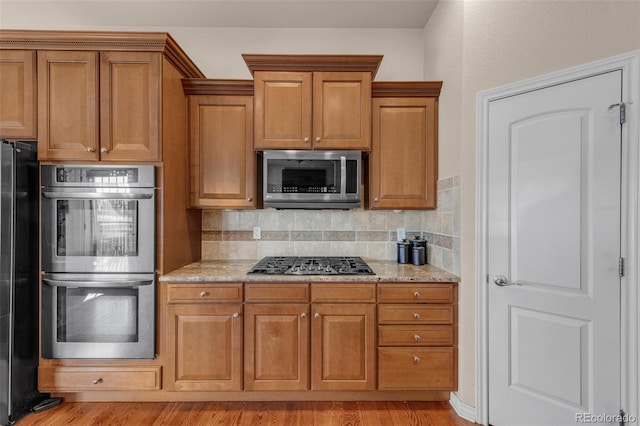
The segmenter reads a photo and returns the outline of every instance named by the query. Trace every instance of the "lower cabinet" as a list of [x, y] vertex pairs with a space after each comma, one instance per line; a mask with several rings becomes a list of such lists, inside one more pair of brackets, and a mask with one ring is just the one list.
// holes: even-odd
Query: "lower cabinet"
[[69, 392], [92, 391], [126, 391], [131, 390], [138, 391], [159, 390], [161, 385], [160, 376], [161, 366], [141, 367], [130, 367], [116, 366], [112, 367], [98, 366], [58, 366], [52, 367], [40, 366], [38, 370], [38, 386], [40, 391], [47, 392]]

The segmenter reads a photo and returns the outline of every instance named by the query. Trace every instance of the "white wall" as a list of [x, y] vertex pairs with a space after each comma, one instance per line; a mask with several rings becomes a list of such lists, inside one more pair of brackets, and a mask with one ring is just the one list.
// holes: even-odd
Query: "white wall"
[[[460, 328], [459, 372], [460, 378], [458, 397], [465, 403], [475, 406], [475, 352], [472, 344], [475, 333], [476, 204], [476, 94], [481, 91], [625, 52], [640, 49], [640, 1], [504, 1], [442, 0], [425, 28], [425, 79], [443, 78], [444, 82], [441, 105], [452, 105], [451, 111], [440, 110], [440, 157], [441, 173], [461, 174], [461, 241]], [[452, 75], [448, 78], [440, 77], [450, 68]], [[445, 146], [460, 143], [457, 147]]]

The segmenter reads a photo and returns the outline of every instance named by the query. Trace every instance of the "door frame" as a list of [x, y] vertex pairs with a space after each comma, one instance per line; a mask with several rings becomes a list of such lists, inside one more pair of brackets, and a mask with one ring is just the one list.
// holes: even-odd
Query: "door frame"
[[616, 70], [622, 70], [622, 98], [626, 106], [626, 121], [622, 128], [621, 235], [621, 255], [625, 260], [625, 274], [621, 281], [621, 409], [637, 418], [640, 400], [638, 377], [640, 319], [638, 313], [640, 303], [638, 287], [640, 280], [640, 131], [640, 50], [585, 64], [477, 93], [476, 142], [476, 306], [476, 422], [485, 425], [489, 425], [488, 308], [488, 259], [487, 255], [488, 233], [487, 223], [488, 215], [488, 138], [489, 106], [492, 101]]

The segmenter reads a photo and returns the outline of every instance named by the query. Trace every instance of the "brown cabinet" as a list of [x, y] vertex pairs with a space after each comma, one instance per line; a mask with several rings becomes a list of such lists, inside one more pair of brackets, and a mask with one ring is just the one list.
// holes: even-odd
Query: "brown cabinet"
[[[312, 362], [311, 385], [312, 390], [375, 390], [375, 385], [375, 284], [360, 284], [334, 283], [330, 284], [312, 283], [312, 299], [311, 358]], [[334, 291], [340, 291], [344, 297], [335, 296]], [[349, 302], [347, 303], [323, 303], [330, 300], [336, 302]]]
[[246, 303], [245, 308], [245, 343], [244, 386], [245, 390], [309, 390], [309, 297], [308, 284], [276, 283], [262, 283], [260, 284], [245, 284]]
[[45, 51], [38, 51], [38, 132], [39, 160], [58, 160], [157, 161], [161, 160], [160, 138], [162, 121], [161, 110], [162, 72], [162, 53], [151, 52]]
[[38, 370], [38, 386], [40, 391], [76, 392], [81, 391], [98, 391], [102, 390], [111, 391], [125, 391], [130, 390], [139, 391], [160, 390], [160, 366], [150, 367], [123, 367], [119, 366], [113, 367], [100, 366], [82, 367], [71, 366], [67, 367], [45, 367], [41, 366]]
[[422, 283], [409, 284], [395, 283], [378, 283], [378, 390], [426, 390], [447, 391], [457, 389], [457, 288], [454, 284], [444, 283], [440, 284]]
[[259, 150], [266, 149], [341, 149], [370, 150], [370, 116], [371, 72], [268, 72], [255, 72], [255, 148]]
[[5, 138], [35, 139], [37, 135], [36, 108], [36, 60], [34, 51], [24, 50], [0, 50], [0, 137]]
[[166, 373], [164, 383], [166, 389], [180, 391], [238, 391], [242, 389], [243, 316], [242, 295], [242, 283], [233, 284], [207, 284], [197, 285], [195, 292], [191, 284], [167, 284], [168, 303], [166, 323], [167, 328]]
[[438, 162], [437, 153], [438, 98], [442, 82], [421, 82], [407, 83], [373, 83], [372, 118], [372, 148], [369, 161], [370, 172], [369, 179], [369, 207], [373, 209], [436, 209], [437, 173]]
[[[253, 95], [195, 95], [188, 96], [189, 120], [189, 151], [191, 180], [189, 203], [190, 207], [221, 208], [255, 208], [257, 197], [256, 188], [257, 182], [256, 155], [253, 149]], [[225, 83], [212, 81], [210, 87], [215, 93], [216, 85]], [[186, 93], [190, 93], [188, 83], [184, 82]]]

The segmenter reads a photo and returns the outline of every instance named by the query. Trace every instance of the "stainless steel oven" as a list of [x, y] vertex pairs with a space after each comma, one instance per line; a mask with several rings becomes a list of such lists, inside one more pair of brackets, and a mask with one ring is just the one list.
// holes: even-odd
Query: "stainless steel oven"
[[154, 166], [46, 165], [42, 167], [42, 268], [44, 272], [99, 272], [116, 273], [153, 272], [155, 268], [155, 205]]
[[43, 358], [153, 358], [155, 354], [155, 274], [43, 274], [42, 320]]

